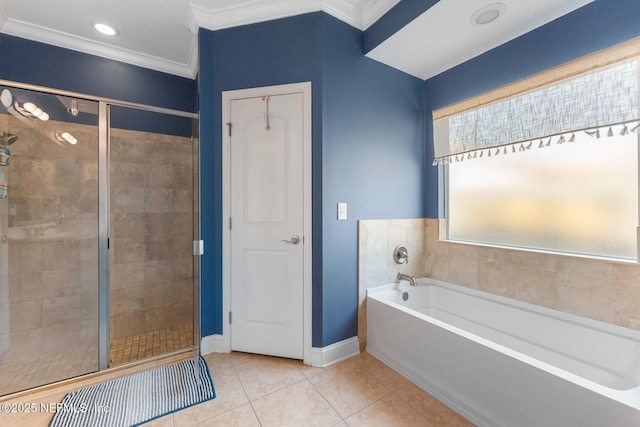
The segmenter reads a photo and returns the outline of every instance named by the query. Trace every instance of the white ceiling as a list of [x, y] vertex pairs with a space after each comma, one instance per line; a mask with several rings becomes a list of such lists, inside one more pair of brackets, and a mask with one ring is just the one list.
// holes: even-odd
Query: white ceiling
[[[193, 78], [197, 71], [197, 27], [214, 30], [322, 10], [359, 29], [365, 30], [401, 0], [0, 0], [0, 32], [97, 55], [177, 75]], [[423, 79], [428, 78], [588, 3], [592, 0], [441, 0], [434, 6], [368, 54], [375, 59]], [[483, 27], [469, 25], [469, 17], [476, 9], [495, 1], [507, 4], [506, 13], [493, 23]], [[118, 37], [110, 37], [99, 34], [91, 26], [96, 21], [107, 23], [120, 30]]]
[[[193, 78], [197, 70], [197, 28], [201, 27], [213, 30], [316, 11], [323, 10], [360, 29], [364, 29], [393, 7], [399, 0], [0, 0], [0, 32], [93, 54], [177, 75]], [[93, 30], [92, 23], [98, 21], [106, 23], [120, 30], [117, 37], [105, 36]]]
[[[424, 80], [434, 76], [562, 16], [594, 0], [441, 0], [432, 7], [367, 54], [367, 56]], [[500, 2], [506, 6], [505, 12], [493, 22], [485, 25], [471, 24], [471, 17], [475, 11], [487, 5]]]

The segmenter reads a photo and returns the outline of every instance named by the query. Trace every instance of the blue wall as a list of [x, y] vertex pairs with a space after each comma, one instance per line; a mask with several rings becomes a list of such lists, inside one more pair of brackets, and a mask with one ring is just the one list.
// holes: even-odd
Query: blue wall
[[[599, 0], [549, 24], [424, 82], [362, 56], [364, 50], [373, 47], [435, 3], [431, 0], [403, 0], [365, 34], [322, 12], [218, 31], [200, 30], [200, 109], [201, 115], [202, 233], [207, 245], [202, 262], [202, 334], [207, 335], [222, 333], [222, 256], [221, 91], [252, 87], [311, 81], [313, 90], [312, 180], [313, 190], [313, 347], [324, 347], [357, 334], [357, 219], [437, 216], [437, 169], [430, 166], [433, 150], [430, 111], [505, 84], [594, 51], [640, 35], [640, 3], [636, 0]], [[0, 78], [100, 96], [188, 111], [196, 111], [196, 85], [194, 81], [82, 53], [0, 34]], [[349, 221], [336, 221], [336, 202], [349, 203]]]
[[[196, 81], [96, 56], [3, 34], [0, 33], [0, 79], [36, 85], [90, 95], [168, 108], [196, 113], [197, 95]], [[111, 117], [112, 127], [117, 128], [185, 136], [190, 136], [192, 131], [191, 120], [176, 116], [171, 116], [120, 107], [113, 107]], [[41, 95], [31, 92], [28, 96], [31, 101], [45, 108], [53, 120], [90, 124], [97, 124], [97, 117], [80, 114], [77, 118], [69, 116], [60, 103], [51, 95]], [[17, 89], [10, 89], [18, 99], [28, 92]]]
[[[201, 159], [202, 163], [202, 233], [207, 245], [202, 265], [203, 336], [222, 333], [222, 258], [221, 93], [225, 90], [307, 81], [311, 81], [313, 90], [312, 145], [313, 311], [313, 347], [322, 347], [357, 335], [357, 218], [422, 217], [424, 166], [422, 104], [422, 81], [363, 57], [362, 33], [328, 15], [319, 12], [280, 20], [213, 32], [200, 30]], [[337, 201], [349, 203], [349, 220], [337, 222], [336, 216]]]
[[24, 39], [0, 33], [0, 79], [43, 86], [85, 94], [192, 112], [196, 112], [197, 86], [194, 80], [176, 76], [100, 57]]
[[[357, 219], [414, 218], [423, 217], [424, 172], [423, 81], [365, 57], [362, 50], [363, 33], [324, 13], [323, 53], [323, 217], [322, 290], [323, 332], [322, 347], [357, 335]], [[336, 218], [338, 202], [348, 202], [348, 220], [338, 222]]]
[[[322, 187], [321, 141], [322, 137], [322, 69], [321, 32], [322, 20], [320, 14], [309, 14], [290, 18], [212, 32], [201, 28], [199, 33], [200, 65], [200, 104], [201, 124], [200, 128], [201, 152], [201, 233], [206, 245], [201, 264], [201, 284], [202, 310], [201, 327], [203, 336], [222, 333], [222, 121], [222, 91], [309, 81], [312, 85], [312, 119], [313, 169], [312, 183], [314, 190]], [[322, 247], [321, 230], [321, 192], [313, 192], [313, 215], [314, 253], [321, 253]], [[314, 265], [313, 282], [322, 283], [321, 265]], [[322, 333], [314, 330], [314, 336]]]
[[[433, 159], [433, 141], [431, 111], [498, 87], [640, 35], [640, 0], [598, 0], [571, 13], [445, 72], [426, 81], [424, 86], [426, 105], [426, 138], [427, 164], [430, 165]], [[427, 166], [425, 209], [426, 216], [434, 218], [438, 216], [437, 167]]]

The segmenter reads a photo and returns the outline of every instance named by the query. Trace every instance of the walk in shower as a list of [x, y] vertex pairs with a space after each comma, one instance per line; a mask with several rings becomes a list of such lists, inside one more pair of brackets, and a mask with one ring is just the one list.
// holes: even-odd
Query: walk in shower
[[193, 342], [193, 160], [191, 137], [191, 121], [180, 117], [114, 106], [110, 110], [111, 123], [110, 143], [110, 296], [111, 306], [110, 311], [111, 365], [124, 363], [190, 346]]
[[0, 95], [0, 396], [158, 355], [193, 348], [197, 331], [197, 257], [193, 257], [193, 240], [197, 233], [197, 169], [196, 115], [2, 82]]

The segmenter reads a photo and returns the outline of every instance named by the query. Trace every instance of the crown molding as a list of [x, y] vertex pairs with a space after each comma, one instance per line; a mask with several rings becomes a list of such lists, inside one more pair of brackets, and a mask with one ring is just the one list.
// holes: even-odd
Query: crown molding
[[196, 36], [192, 38], [192, 43], [189, 55], [188, 66], [189, 70], [194, 74], [190, 78], [196, 78], [199, 68], [199, 50], [198, 37]]
[[363, 12], [360, 8], [345, 0], [323, 0], [321, 3], [321, 9], [325, 12], [346, 23], [358, 29], [362, 29], [363, 21]]
[[0, 10], [0, 31], [7, 34], [57, 46], [135, 65], [183, 77], [191, 78], [195, 77], [197, 62], [197, 42], [192, 47], [189, 62], [185, 64], [115, 46], [29, 23], [9, 18]]
[[363, 26], [362, 30], [366, 29], [381, 18], [388, 12], [396, 5], [401, 1], [399, 0], [371, 0], [363, 9]]
[[[396, 5], [401, 0], [372, 0], [362, 7], [356, 6], [348, 0], [254, 0], [212, 10], [189, 2], [185, 25], [196, 35], [199, 27], [216, 30], [288, 17], [311, 12], [323, 11], [352, 26], [361, 30], [365, 29]], [[187, 63], [178, 62], [116, 46], [26, 22], [10, 18], [0, 5], [0, 32], [115, 60], [187, 78], [195, 78], [198, 67], [198, 53], [197, 36], [193, 38]]]
[[212, 31], [273, 20], [322, 10], [322, 0], [285, 0], [275, 2], [271, 0], [254, 0], [220, 8], [209, 9], [189, 2], [189, 10], [186, 25], [196, 35], [199, 27]]
[[362, 8], [355, 5], [347, 0], [254, 0], [220, 8], [209, 9], [193, 3], [189, 3], [188, 12], [185, 24], [195, 35], [200, 27], [213, 31], [238, 26], [245, 25], [298, 15], [311, 12], [323, 11], [358, 29], [363, 30], [377, 20], [401, 0], [372, 0]]

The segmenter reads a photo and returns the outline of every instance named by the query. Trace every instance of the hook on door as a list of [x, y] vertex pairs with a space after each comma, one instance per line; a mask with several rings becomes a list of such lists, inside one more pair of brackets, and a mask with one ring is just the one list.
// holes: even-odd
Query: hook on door
[[268, 96], [262, 96], [262, 100], [266, 102], [266, 113], [264, 114], [265, 124], [265, 130], [269, 131], [271, 127], [270, 126], [270, 122], [269, 105], [269, 101], [270, 97]]

